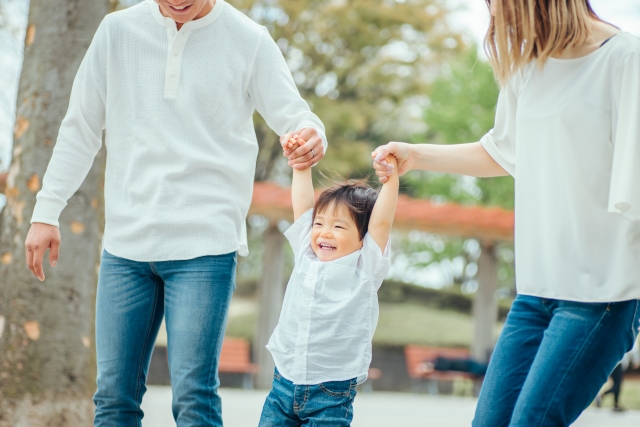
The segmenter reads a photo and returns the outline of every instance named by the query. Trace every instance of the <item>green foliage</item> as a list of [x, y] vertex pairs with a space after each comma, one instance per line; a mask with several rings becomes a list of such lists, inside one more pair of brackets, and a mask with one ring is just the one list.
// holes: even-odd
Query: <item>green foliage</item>
[[[378, 293], [378, 299], [380, 303], [409, 303], [434, 308], [440, 310], [448, 310], [471, 315], [472, 305], [472, 296], [461, 293], [458, 288], [438, 289], [427, 288], [411, 284], [388, 280], [385, 280]], [[499, 319], [504, 320], [509, 311], [512, 299], [504, 299], [499, 302]]]
[[[478, 141], [493, 126], [496, 106], [499, 89], [495, 82], [491, 66], [478, 58], [477, 49], [471, 48], [448, 65], [433, 83], [429, 95], [430, 102], [425, 113], [425, 121], [428, 127], [426, 137], [429, 142], [443, 144], [465, 143]], [[510, 177], [505, 177], [475, 180], [458, 176], [425, 172], [420, 172], [406, 178], [403, 182], [408, 192], [417, 197], [427, 197], [464, 204], [477, 204], [497, 206], [512, 209], [514, 204], [514, 180]], [[414, 142], [423, 137], [419, 135], [413, 138]]]
[[[466, 295], [474, 293], [479, 285], [476, 279], [478, 268], [478, 262], [482, 249], [478, 240], [449, 236], [443, 236], [414, 230], [407, 233], [395, 232], [392, 237], [392, 244], [393, 264], [388, 281], [409, 282], [439, 288], [435, 291], [448, 291], [458, 295], [461, 291]], [[509, 306], [514, 289], [515, 275], [513, 243], [503, 242], [496, 245], [494, 252], [498, 262], [497, 284], [499, 301], [507, 301]], [[439, 280], [429, 280], [429, 269], [438, 271]], [[454, 308], [451, 306], [441, 306], [441, 308]]]
[[[371, 171], [370, 151], [376, 146], [397, 138], [409, 138], [422, 123], [420, 114], [415, 114], [416, 107], [422, 104], [429, 85], [439, 72], [442, 65], [459, 53], [465, 47], [461, 35], [453, 32], [447, 27], [445, 2], [441, 0], [408, 0], [401, 2], [389, 0], [230, 0], [231, 4], [248, 14], [251, 18], [267, 27], [285, 55], [301, 94], [309, 103], [325, 124], [331, 147], [316, 171], [334, 170], [345, 176], [360, 175]], [[261, 119], [256, 119], [256, 130], [261, 147], [256, 174], [258, 180], [272, 178], [281, 152], [277, 138]]]

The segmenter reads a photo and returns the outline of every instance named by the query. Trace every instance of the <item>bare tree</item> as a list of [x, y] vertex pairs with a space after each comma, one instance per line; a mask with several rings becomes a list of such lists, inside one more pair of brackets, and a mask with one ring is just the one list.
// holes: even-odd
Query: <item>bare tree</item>
[[102, 223], [102, 201], [101, 190], [104, 154], [100, 154], [83, 185], [71, 199], [60, 220], [63, 241], [57, 269], [46, 268], [47, 280], [41, 283], [26, 268], [24, 242], [38, 191], [51, 154], [60, 124], [66, 111], [73, 79], [81, 61], [101, 20], [111, 9], [110, 0], [31, 0], [25, 43], [24, 62], [19, 85], [13, 157], [6, 182], [7, 205], [4, 210], [0, 235], [0, 427], [45, 426], [50, 427], [91, 425], [93, 406], [90, 398], [95, 387], [94, 302]]

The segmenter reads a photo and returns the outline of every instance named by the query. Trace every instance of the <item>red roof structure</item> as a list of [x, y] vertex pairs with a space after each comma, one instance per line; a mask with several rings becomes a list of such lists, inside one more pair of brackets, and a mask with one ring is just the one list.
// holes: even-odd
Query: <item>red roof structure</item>
[[[500, 208], [492, 208], [473, 206], [464, 206], [453, 204], [436, 204], [428, 200], [414, 199], [402, 194], [399, 199], [394, 222], [394, 229], [418, 230], [447, 235], [478, 238], [484, 242], [507, 241], [513, 241], [514, 219], [514, 212]], [[252, 203], [249, 213], [261, 215], [275, 221], [283, 219], [292, 220], [293, 216], [290, 189], [281, 187], [274, 183], [268, 182], [255, 182]], [[322, 191], [317, 189], [316, 196]]]

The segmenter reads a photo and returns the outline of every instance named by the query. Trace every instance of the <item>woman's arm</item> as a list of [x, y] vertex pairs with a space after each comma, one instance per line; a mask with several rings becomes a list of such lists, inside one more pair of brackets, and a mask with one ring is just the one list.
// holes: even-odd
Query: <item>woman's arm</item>
[[398, 199], [399, 181], [396, 164], [396, 160], [393, 156], [389, 156], [384, 159], [386, 164], [394, 166], [394, 169], [390, 175], [386, 177], [387, 179], [383, 186], [377, 199], [369, 221], [368, 233], [384, 253], [390, 234], [396, 209]]
[[482, 177], [507, 176], [508, 172], [504, 169], [489, 155], [480, 142], [454, 145], [410, 144], [398, 142], [392, 142], [377, 148], [374, 166], [376, 173], [384, 184], [394, 171], [394, 166], [386, 164], [384, 160], [386, 156], [391, 155], [397, 159], [397, 168], [400, 175], [415, 169]]

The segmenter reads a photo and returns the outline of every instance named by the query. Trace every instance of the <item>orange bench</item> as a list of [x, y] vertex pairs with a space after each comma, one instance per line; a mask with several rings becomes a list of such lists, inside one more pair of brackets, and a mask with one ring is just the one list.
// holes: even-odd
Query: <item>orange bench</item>
[[219, 363], [218, 371], [221, 373], [243, 374], [243, 388], [248, 389], [253, 388], [253, 380], [252, 376], [257, 373], [259, 369], [257, 365], [250, 362], [250, 347], [249, 342], [243, 339], [235, 338], [225, 337], [223, 343]]
[[408, 374], [412, 381], [412, 387], [413, 391], [421, 391], [423, 380], [427, 380], [427, 389], [430, 394], [438, 394], [437, 381], [447, 381], [451, 382], [457, 379], [468, 379], [474, 381], [474, 394], [477, 394], [482, 377], [467, 372], [449, 371], [444, 371], [422, 372], [419, 368], [420, 364], [426, 362], [442, 357], [454, 359], [466, 359], [470, 357], [469, 351], [465, 349], [437, 347], [426, 347], [411, 345], [404, 347], [405, 357]]

